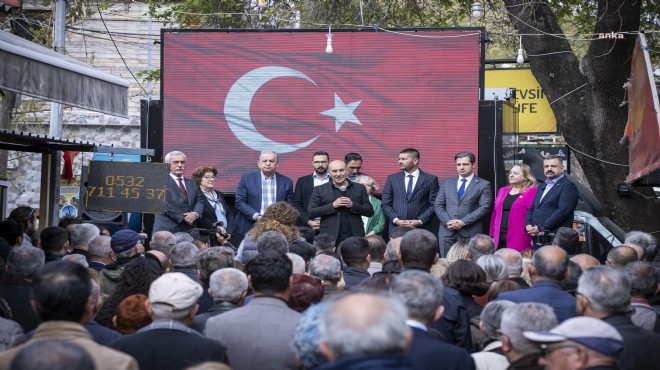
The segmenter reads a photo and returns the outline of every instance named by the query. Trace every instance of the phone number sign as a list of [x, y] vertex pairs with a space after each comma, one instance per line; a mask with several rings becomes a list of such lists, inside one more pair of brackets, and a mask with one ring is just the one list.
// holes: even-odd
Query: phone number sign
[[161, 163], [139, 163], [121, 162], [91, 161], [88, 170], [85, 198], [85, 206], [87, 210], [114, 212], [152, 213], [164, 213], [166, 209], [166, 184], [168, 173], [167, 164]]

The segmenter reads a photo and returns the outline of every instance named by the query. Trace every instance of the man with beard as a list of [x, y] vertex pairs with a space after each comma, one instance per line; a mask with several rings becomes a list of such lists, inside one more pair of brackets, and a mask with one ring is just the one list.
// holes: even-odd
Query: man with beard
[[313, 163], [314, 173], [301, 177], [297, 180], [295, 188], [293, 205], [300, 214], [298, 221], [299, 226], [306, 225], [310, 227], [317, 233], [320, 226], [320, 219], [310, 219], [307, 212], [314, 187], [324, 184], [330, 181], [330, 177], [327, 172], [329, 161], [329, 153], [322, 151], [318, 151], [313, 154]]
[[309, 205], [309, 218], [320, 217], [320, 233], [328, 233], [334, 237], [337, 246], [344, 240], [352, 236], [365, 236], [365, 230], [362, 216], [371, 217], [374, 213], [365, 188], [362, 184], [355, 183], [348, 181], [346, 164], [342, 161], [336, 160], [329, 164], [329, 170], [332, 181], [314, 188]]
[[577, 188], [563, 173], [564, 169], [562, 163], [561, 158], [555, 155], [547, 155], [543, 162], [546, 181], [538, 185], [538, 190], [533, 203], [527, 214], [526, 223], [526, 232], [534, 237], [534, 248], [537, 249], [544, 245], [543, 240], [539, 237], [546, 233], [556, 233], [560, 227], [572, 227], [573, 219], [573, 213], [577, 205], [579, 196]]

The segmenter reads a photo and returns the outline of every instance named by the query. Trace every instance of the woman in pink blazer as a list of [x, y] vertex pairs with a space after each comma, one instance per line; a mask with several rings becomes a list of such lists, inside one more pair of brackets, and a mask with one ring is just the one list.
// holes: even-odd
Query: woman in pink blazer
[[537, 192], [536, 181], [532, 175], [529, 166], [522, 164], [517, 164], [512, 167], [509, 173], [509, 185], [500, 189], [495, 200], [494, 208], [491, 220], [490, 235], [494, 240], [496, 248], [511, 248], [521, 252], [527, 249], [532, 249], [531, 244], [532, 238], [525, 230], [525, 221], [527, 212], [531, 206]]

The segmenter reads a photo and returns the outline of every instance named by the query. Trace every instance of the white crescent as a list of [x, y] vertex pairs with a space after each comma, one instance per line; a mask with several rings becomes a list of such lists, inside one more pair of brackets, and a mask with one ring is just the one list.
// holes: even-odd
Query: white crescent
[[291, 68], [276, 66], [267, 66], [252, 70], [241, 77], [231, 86], [226, 98], [224, 108], [225, 119], [236, 138], [248, 147], [256, 151], [271, 150], [277, 153], [289, 153], [306, 147], [313, 143], [320, 135], [302, 143], [288, 144], [274, 141], [260, 134], [251, 121], [250, 112], [251, 102], [254, 95], [262, 86], [273, 79], [280, 77], [294, 77], [303, 79], [317, 86], [313, 80], [304, 74]]

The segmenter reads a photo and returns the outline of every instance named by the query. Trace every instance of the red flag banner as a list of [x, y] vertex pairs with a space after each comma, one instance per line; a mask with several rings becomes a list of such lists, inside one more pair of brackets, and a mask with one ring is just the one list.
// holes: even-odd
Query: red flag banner
[[421, 153], [421, 168], [442, 178], [456, 175], [453, 157], [459, 151], [477, 151], [480, 51], [479, 33], [473, 30], [455, 31], [426, 30], [422, 31], [354, 31], [332, 32], [333, 53], [325, 53], [327, 32], [202, 32], [164, 32], [163, 38], [162, 93], [164, 125], [164, 151], [181, 150], [188, 156], [187, 176], [199, 165], [214, 165], [219, 171], [218, 190], [232, 194], [241, 174], [256, 170], [260, 150], [273, 150], [280, 153], [278, 171], [294, 179], [312, 172], [311, 157], [318, 150], [329, 151], [331, 159], [342, 159], [347, 152], [359, 152], [364, 159], [362, 171], [374, 177], [382, 186], [387, 175], [398, 170], [397, 159], [399, 150], [415, 146]]

